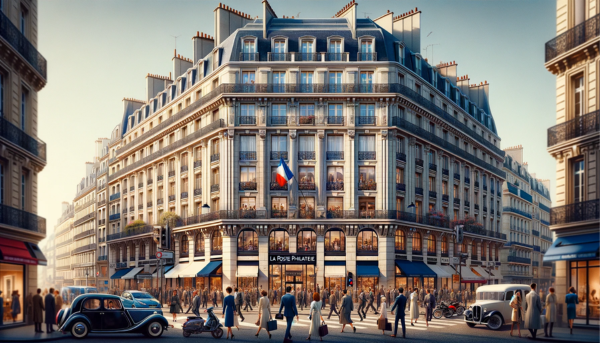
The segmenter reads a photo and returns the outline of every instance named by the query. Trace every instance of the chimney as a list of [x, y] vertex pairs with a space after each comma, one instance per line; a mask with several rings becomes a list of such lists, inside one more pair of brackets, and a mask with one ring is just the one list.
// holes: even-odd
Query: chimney
[[60, 213], [64, 213], [63, 214], [69, 210], [69, 204], [70, 206], [69, 202], [63, 201], [62, 204], [62, 212]]
[[420, 42], [420, 16], [421, 12], [416, 7], [415, 9], [397, 16], [393, 20], [392, 31], [392, 35], [398, 39], [404, 42], [408, 49], [415, 53], [421, 53]]
[[244, 27], [248, 23], [254, 20], [250, 15], [243, 13], [221, 3], [219, 5], [214, 11], [215, 39], [215, 46], [218, 46], [234, 32], [238, 29]]
[[146, 91], [147, 95], [146, 99], [147, 103], [159, 93], [163, 91], [171, 81], [168, 77], [154, 74], [147, 74], [146, 79]]
[[537, 180], [539, 181], [544, 185], [546, 189], [550, 190], [550, 179], [543, 179], [541, 180]]
[[192, 60], [184, 57], [176, 53], [176, 49], [174, 52], [174, 57], [172, 58], [173, 64], [173, 75], [175, 79], [176, 79], [183, 74], [190, 68], [193, 66]]
[[516, 146], [510, 147], [503, 150], [507, 153], [506, 154], [512, 157], [514, 161], [522, 165], [523, 165], [523, 149], [522, 145], [518, 145]]
[[461, 91], [464, 94], [468, 95], [469, 93], [469, 79], [468, 75], [463, 75], [465, 76], [458, 77], [457, 80], [457, 86]]
[[468, 96], [469, 94], [470, 101], [474, 102], [477, 106], [484, 110], [486, 113], [490, 114], [488, 95], [489, 95], [489, 85], [486, 80], [485, 83], [480, 81], [480, 84], [474, 84], [470, 86]]
[[456, 86], [457, 84], [457, 65], [454, 60], [453, 62], [441, 63], [436, 66], [438, 70], [439, 73], [443, 76], [448, 78], [452, 85]]
[[356, 39], [357, 14], [357, 5], [356, 0], [353, 0], [345, 6], [339, 11], [338, 11], [334, 17], [339, 18], [346, 18], [350, 27], [352, 34], [352, 38]]
[[193, 52], [192, 63], [195, 64], [201, 59], [210, 54], [214, 47], [214, 39], [210, 36], [202, 32], [197, 32], [196, 36], [192, 37], [193, 45]]
[[393, 13], [388, 10], [386, 11], [388, 12], [372, 21], [391, 34], [392, 32], [393, 34], [393, 20], [394, 18]]
[[268, 28], [270, 24], [271, 19], [276, 18], [278, 17], [270, 5], [267, 0], [263, 0], [262, 5], [263, 3], [263, 38], [266, 39], [268, 38]]

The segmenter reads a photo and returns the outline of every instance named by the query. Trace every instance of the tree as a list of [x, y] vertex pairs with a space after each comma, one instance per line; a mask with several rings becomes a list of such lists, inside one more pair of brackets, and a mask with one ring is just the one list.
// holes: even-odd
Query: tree
[[147, 225], [143, 220], [140, 219], [129, 222], [125, 227], [123, 231], [127, 233], [133, 230], [139, 229]]
[[173, 212], [164, 212], [160, 217], [159, 221], [159, 225], [164, 226], [168, 223], [171, 228], [178, 226], [176, 225], [180, 223], [181, 223], [181, 217], [175, 213]]

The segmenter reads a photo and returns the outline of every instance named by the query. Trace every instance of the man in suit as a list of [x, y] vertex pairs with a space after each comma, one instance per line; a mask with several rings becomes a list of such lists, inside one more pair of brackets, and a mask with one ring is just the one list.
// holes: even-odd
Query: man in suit
[[[377, 310], [374, 306], [373, 303], [375, 299], [375, 296], [372, 290], [370, 288], [369, 290], [368, 303], [365, 313], [371, 308], [373, 309], [375, 315], [379, 314], [378, 313]], [[366, 317], [366, 314], [365, 315]]]
[[336, 293], [339, 293], [337, 292], [332, 292], [331, 296], [329, 298], [330, 306], [330, 310], [328, 318], [329, 320], [331, 316], [334, 311], [339, 317], [339, 314], [337, 310], [337, 300]]
[[539, 296], [536, 292], [537, 284], [533, 282], [530, 286], [532, 291], [527, 294], [524, 310], [525, 311], [524, 322], [524, 327], [528, 329], [531, 335], [529, 338], [536, 340], [537, 330], [542, 328], [542, 325], [540, 317], [542, 312], [542, 308], [541, 301]]
[[217, 308], [218, 307], [217, 304], [217, 292], [216, 288], [213, 292], [212, 297], [213, 307]]
[[283, 308], [284, 310], [284, 315], [287, 321], [286, 331], [284, 337], [285, 338], [292, 339], [290, 332], [294, 316], [296, 316], [298, 322], [299, 321], [299, 317], [296, 305], [296, 300], [294, 296], [290, 294], [291, 290], [291, 286], [286, 286], [286, 294], [281, 298], [280, 305], [279, 314], [281, 314]]
[[200, 296], [197, 294], [199, 293], [197, 290], [193, 292], [193, 298], [191, 304], [192, 311], [198, 318], [200, 315], [199, 309], [201, 304]]
[[245, 302], [245, 306], [244, 311], [247, 311], [247, 309], [249, 306], [251, 311], [252, 309], [251, 302], [251, 298], [249, 292], [247, 291], [245, 291], [244, 298]]
[[304, 306], [304, 294], [302, 290], [300, 290], [296, 293], [298, 293], [298, 303], [301, 310], [303, 310]]
[[242, 321], [244, 321], [245, 318], [244, 317], [241, 310], [242, 310], [243, 298], [241, 292], [238, 292], [238, 288], [236, 287], [234, 290], [234, 302], [236, 310], [236, 311], [239, 315]]
[[407, 299], [403, 294], [404, 290], [401, 286], [398, 291], [399, 291], [400, 295], [396, 298], [393, 305], [391, 309], [392, 315], [397, 306], [397, 311], [395, 316], [395, 320], [394, 333], [391, 337], [396, 337], [398, 326], [399, 319], [401, 322], [403, 338], [405, 338], [405, 311]]
[[50, 287], [49, 293], [45, 296], [44, 303], [45, 314], [46, 332], [50, 333], [54, 332], [53, 325], [56, 324], [55, 321], [56, 312], [55, 308], [54, 289]]
[[32, 305], [33, 321], [35, 325], [35, 332], [42, 333], [41, 324], [43, 321], [43, 312], [45, 311], [42, 297], [40, 294], [42, 289], [37, 289], [37, 294], [32, 297]]
[[202, 293], [202, 297], [201, 299], [202, 303], [202, 307], [207, 308], [208, 295], [208, 291], [206, 287], [205, 287]]
[[428, 328], [428, 322], [432, 320], [432, 316], [433, 310], [434, 310], [436, 305], [436, 301], [435, 297], [432, 293], [431, 295], [430, 289], [427, 289], [427, 294], [424, 299], [424, 305], [426, 308], [426, 324]]
[[[359, 305], [357, 311], [361, 320], [362, 322], [365, 317], [366, 319], [366, 313], [365, 309], [366, 303], [366, 297], [363, 289], [359, 295], [358, 301]], [[361, 313], [361, 309], [362, 311], [362, 316]]]

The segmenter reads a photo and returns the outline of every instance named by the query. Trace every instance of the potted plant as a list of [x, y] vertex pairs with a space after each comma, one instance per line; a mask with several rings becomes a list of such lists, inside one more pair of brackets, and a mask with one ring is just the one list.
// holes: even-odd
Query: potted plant
[[173, 212], [164, 212], [160, 217], [159, 221], [159, 225], [164, 226], [168, 223], [171, 228], [178, 226], [176, 225], [180, 223], [181, 223], [181, 217], [175, 213]]

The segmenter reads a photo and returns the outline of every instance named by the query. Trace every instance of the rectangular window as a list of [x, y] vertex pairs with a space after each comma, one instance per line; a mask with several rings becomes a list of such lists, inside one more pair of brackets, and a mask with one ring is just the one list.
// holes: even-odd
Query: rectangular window
[[277, 54], [282, 54], [286, 52], [286, 47], [285, 40], [275, 40], [274, 43], [274, 50], [273, 52]]
[[361, 72], [360, 75], [360, 83], [364, 85], [367, 85], [365, 84], [371, 85], [373, 82], [373, 72]]
[[299, 167], [299, 186], [300, 188], [302, 184], [314, 184], [315, 182], [315, 176], [314, 167]]
[[276, 152], [287, 152], [287, 136], [283, 135], [273, 135], [275, 136], [271, 136], [271, 151]]
[[253, 72], [243, 72], [242, 75], [242, 83], [247, 84], [254, 84], [255, 82], [255, 73]]
[[314, 51], [314, 44], [313, 40], [303, 40], [301, 43], [301, 53], [306, 54], [313, 53]]
[[241, 114], [240, 123], [243, 124], [254, 124], [256, 123], [255, 118], [255, 105], [253, 104], [242, 104], [241, 107]]
[[21, 7], [19, 24], [21, 33], [26, 36], [27, 23], [27, 19], [28, 13], [27, 9], [23, 7]]
[[21, 100], [21, 104], [20, 108], [21, 116], [21, 129], [22, 131], [26, 131], [26, 122], [28, 106], [27, 101], [28, 103], [28, 93], [27, 89], [23, 88], [22, 87]]
[[442, 191], [444, 195], [448, 195], [448, 182], [446, 181], [442, 181]]
[[241, 167], [240, 173], [241, 173], [240, 177], [240, 181], [243, 182], [256, 182], [256, 167]]
[[327, 200], [327, 207], [328, 217], [331, 218], [335, 218], [335, 215], [338, 214], [341, 216], [343, 209], [343, 198], [341, 197], [328, 197]]
[[312, 84], [313, 82], [313, 72], [302, 72], [301, 75], [301, 84]]
[[[310, 118], [314, 118], [314, 108], [315, 106], [311, 104], [304, 104], [300, 105], [300, 117]], [[301, 125], [302, 123], [302, 119], [300, 119], [301, 121]]]
[[343, 167], [339, 167], [335, 166], [337, 167], [328, 167], [327, 170], [327, 182], [332, 183], [332, 182], [339, 183], [343, 183], [344, 176], [343, 171]]
[[[363, 186], [365, 185], [369, 186], [371, 185], [375, 186], [375, 167], [359, 167], [359, 185]], [[366, 188], [369, 189], [371, 188]]]
[[328, 53], [341, 54], [342, 50], [342, 41], [340, 40], [330, 40], [329, 49]]
[[343, 105], [341, 104], [331, 104], [329, 105], [328, 114], [328, 124], [343, 124], [342, 118], [343, 114]]
[[573, 99], [574, 103], [574, 118], [578, 118], [584, 114], [584, 80], [583, 76], [577, 76], [574, 80], [574, 95]]
[[375, 205], [375, 198], [373, 197], [359, 197], [359, 209], [360, 217], [363, 218], [372, 218], [374, 217]]
[[328, 135], [327, 138], [327, 152], [342, 152], [344, 151], [343, 144], [343, 136], [338, 136]]
[[359, 136], [359, 152], [375, 152], [375, 136], [366, 135], [363, 135]]
[[21, 208], [24, 212], [26, 209], [26, 174], [24, 173], [22, 173], [21, 178]]
[[240, 152], [256, 152], [256, 136], [254, 135], [244, 135], [240, 136]]
[[287, 198], [283, 197], [273, 197], [271, 202], [272, 204], [272, 209], [275, 215], [283, 215], [284, 212], [287, 212]]
[[399, 184], [404, 184], [404, 169], [402, 168], [397, 167], [396, 170], [396, 183]]
[[240, 200], [240, 210], [245, 211], [252, 211], [256, 210], [256, 198], [252, 197], [242, 197]]
[[578, 202], [582, 202], [585, 200], [584, 193], [584, 188], [585, 184], [584, 179], [585, 173], [584, 166], [584, 160], [580, 160], [573, 163], [573, 191], [574, 196], [573, 200], [576, 204]]
[[254, 53], [256, 52], [255, 41], [256, 40], [250, 39], [245, 39], [243, 45], [243, 52], [246, 53]]
[[300, 136], [299, 139], [299, 152], [314, 152], [315, 150], [315, 139], [314, 135], [309, 135], [311, 136]]
[[360, 115], [357, 119], [357, 124], [362, 125], [375, 125], [375, 105], [373, 104], [361, 104], [360, 107]]
[[342, 72], [329, 72], [329, 91], [332, 92], [336, 92], [338, 93], [343, 91], [342, 80]]

